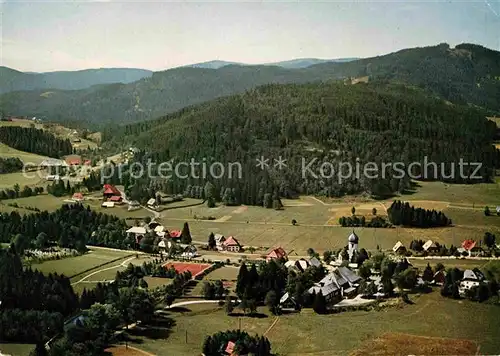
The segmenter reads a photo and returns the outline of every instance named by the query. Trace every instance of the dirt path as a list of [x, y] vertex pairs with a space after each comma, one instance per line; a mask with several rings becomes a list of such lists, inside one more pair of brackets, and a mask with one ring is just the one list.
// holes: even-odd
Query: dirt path
[[263, 334], [263, 336], [266, 336], [272, 329], [277, 323], [279, 321], [279, 317], [278, 315], [270, 326]]
[[118, 268], [122, 267], [126, 267], [128, 263], [129, 262], [135, 259], [135, 257], [132, 257], [124, 261], [119, 265], [114, 266], [101, 269], [91, 273], [87, 275], [78, 281], [71, 284], [71, 285], [75, 285], [85, 281], [85, 280], [94, 275], [104, 271]]

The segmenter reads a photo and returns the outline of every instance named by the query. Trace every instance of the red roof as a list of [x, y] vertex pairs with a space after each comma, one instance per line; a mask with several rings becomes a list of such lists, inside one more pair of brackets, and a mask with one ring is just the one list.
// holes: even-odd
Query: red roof
[[227, 238], [223, 243], [224, 246], [240, 246], [240, 243], [232, 236], [231, 236]]
[[470, 240], [470, 239], [462, 242], [462, 246], [465, 250], [469, 251], [473, 249], [476, 245], [476, 242], [474, 240]]
[[104, 184], [103, 189], [104, 187], [104, 191], [103, 194], [107, 195], [109, 194], [114, 195], [121, 196], [121, 194], [119, 190], [115, 187], [112, 185], [108, 184]]
[[177, 230], [172, 230], [174, 231], [170, 231], [169, 234], [171, 237], [172, 238], [179, 238], [181, 235], [181, 231]]
[[225, 352], [231, 355], [233, 354], [235, 346], [236, 346], [234, 342], [230, 341], [229, 341], [226, 347]]
[[68, 159], [67, 162], [69, 165], [79, 165], [81, 164], [81, 160], [77, 158], [73, 159]]
[[83, 199], [83, 194], [81, 193], [74, 193], [73, 198], [74, 199], [81, 199], [79, 200]]
[[85, 160], [84, 163], [84, 165], [91, 165], [91, 160]]
[[282, 247], [279, 247], [274, 249], [266, 256], [269, 258], [274, 258], [278, 259], [282, 258], [286, 256], [286, 252], [285, 251]]
[[114, 202], [118, 202], [122, 200], [122, 197], [120, 196], [115, 196], [117, 195], [110, 197], [110, 199], [109, 200]]

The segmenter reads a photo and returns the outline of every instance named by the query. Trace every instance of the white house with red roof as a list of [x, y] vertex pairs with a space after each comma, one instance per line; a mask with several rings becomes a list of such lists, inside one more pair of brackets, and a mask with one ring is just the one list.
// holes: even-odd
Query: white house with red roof
[[226, 251], [233, 252], [238, 252], [241, 250], [241, 246], [237, 239], [232, 236], [230, 236], [222, 242], [223, 249]]
[[277, 259], [286, 258], [287, 255], [285, 251], [282, 247], [279, 247], [275, 248], [267, 254], [266, 259], [266, 261], [269, 261], [273, 259]]

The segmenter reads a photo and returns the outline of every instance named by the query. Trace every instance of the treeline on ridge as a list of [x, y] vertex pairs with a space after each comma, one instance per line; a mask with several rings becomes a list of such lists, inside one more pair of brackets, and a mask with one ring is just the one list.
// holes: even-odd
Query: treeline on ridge
[[68, 139], [64, 140], [58, 138], [48, 132], [34, 128], [27, 128], [11, 126], [2, 126], [0, 129], [0, 141], [13, 148], [23, 151], [45, 156], [57, 158], [74, 153], [71, 143]]
[[23, 162], [17, 157], [8, 157], [6, 158], [0, 157], [0, 174], [11, 173], [21, 171], [23, 167]]

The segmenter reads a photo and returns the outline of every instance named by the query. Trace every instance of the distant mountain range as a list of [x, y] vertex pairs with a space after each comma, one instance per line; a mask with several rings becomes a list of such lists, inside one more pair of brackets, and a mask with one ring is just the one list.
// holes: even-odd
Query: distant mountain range
[[0, 66], [0, 93], [16, 91], [46, 89], [75, 90], [88, 88], [92, 86], [97, 85], [116, 83], [122, 83], [126, 84], [131, 83], [146, 77], [151, 77], [153, 72], [148, 70], [132, 68], [112, 68], [90, 69], [75, 71], [61, 71], [42, 73], [22, 72], [6, 67]]
[[[153, 71], [143, 69], [131, 68], [110, 68], [90, 69], [75, 71], [61, 71], [41, 73], [27, 72], [22, 72], [6, 67], [0, 66], [0, 94], [15, 91], [35, 90], [46, 89], [73, 90], [85, 89], [95, 85], [111, 84], [116, 83], [128, 84], [152, 76]], [[357, 58], [334, 59], [330, 60], [310, 58], [306, 59], [295, 59], [287, 61], [264, 64], [261, 65], [272, 65], [290, 69], [299, 68], [305, 68], [315, 64], [331, 62], [345, 62], [354, 60]], [[229, 65], [250, 66], [249, 64], [216, 60], [206, 62], [183, 66], [186, 67], [212, 69], [218, 69]]]
[[[434, 46], [407, 49], [381, 56], [345, 62], [325, 62], [302, 68], [291, 69], [272, 65], [240, 65], [228, 64], [215, 69], [206, 69], [207, 64], [176, 68], [159, 72], [127, 84], [120, 83], [100, 85], [78, 90], [42, 89], [7, 93], [0, 96], [0, 110], [5, 114], [44, 117], [51, 121], [68, 122], [79, 122], [85, 125], [100, 125], [108, 123], [127, 123], [148, 120], [197, 104], [221, 97], [245, 92], [261, 85], [336, 81], [351, 78], [367, 77], [370, 82], [395, 82], [421, 88], [452, 103], [467, 104], [481, 107], [494, 114], [500, 112], [500, 52], [472, 44], [461, 44], [452, 49], [447, 43]], [[208, 62], [214, 67], [221, 63]]]
[[250, 64], [217, 60], [193, 64], [184, 66], [185, 67], [201, 68], [214, 69], [218, 69], [229, 65], [252, 66], [252, 65], [257, 66], [261, 65], [272, 66], [278, 66], [283, 68], [292, 69], [306, 68], [316, 64], [325, 63], [339, 63], [352, 61], [360, 59], [358, 58], [351, 58], [329, 59], [305, 58], [301, 58], [299, 59], [295, 59], [284, 61], [267, 63], [259, 64]]

